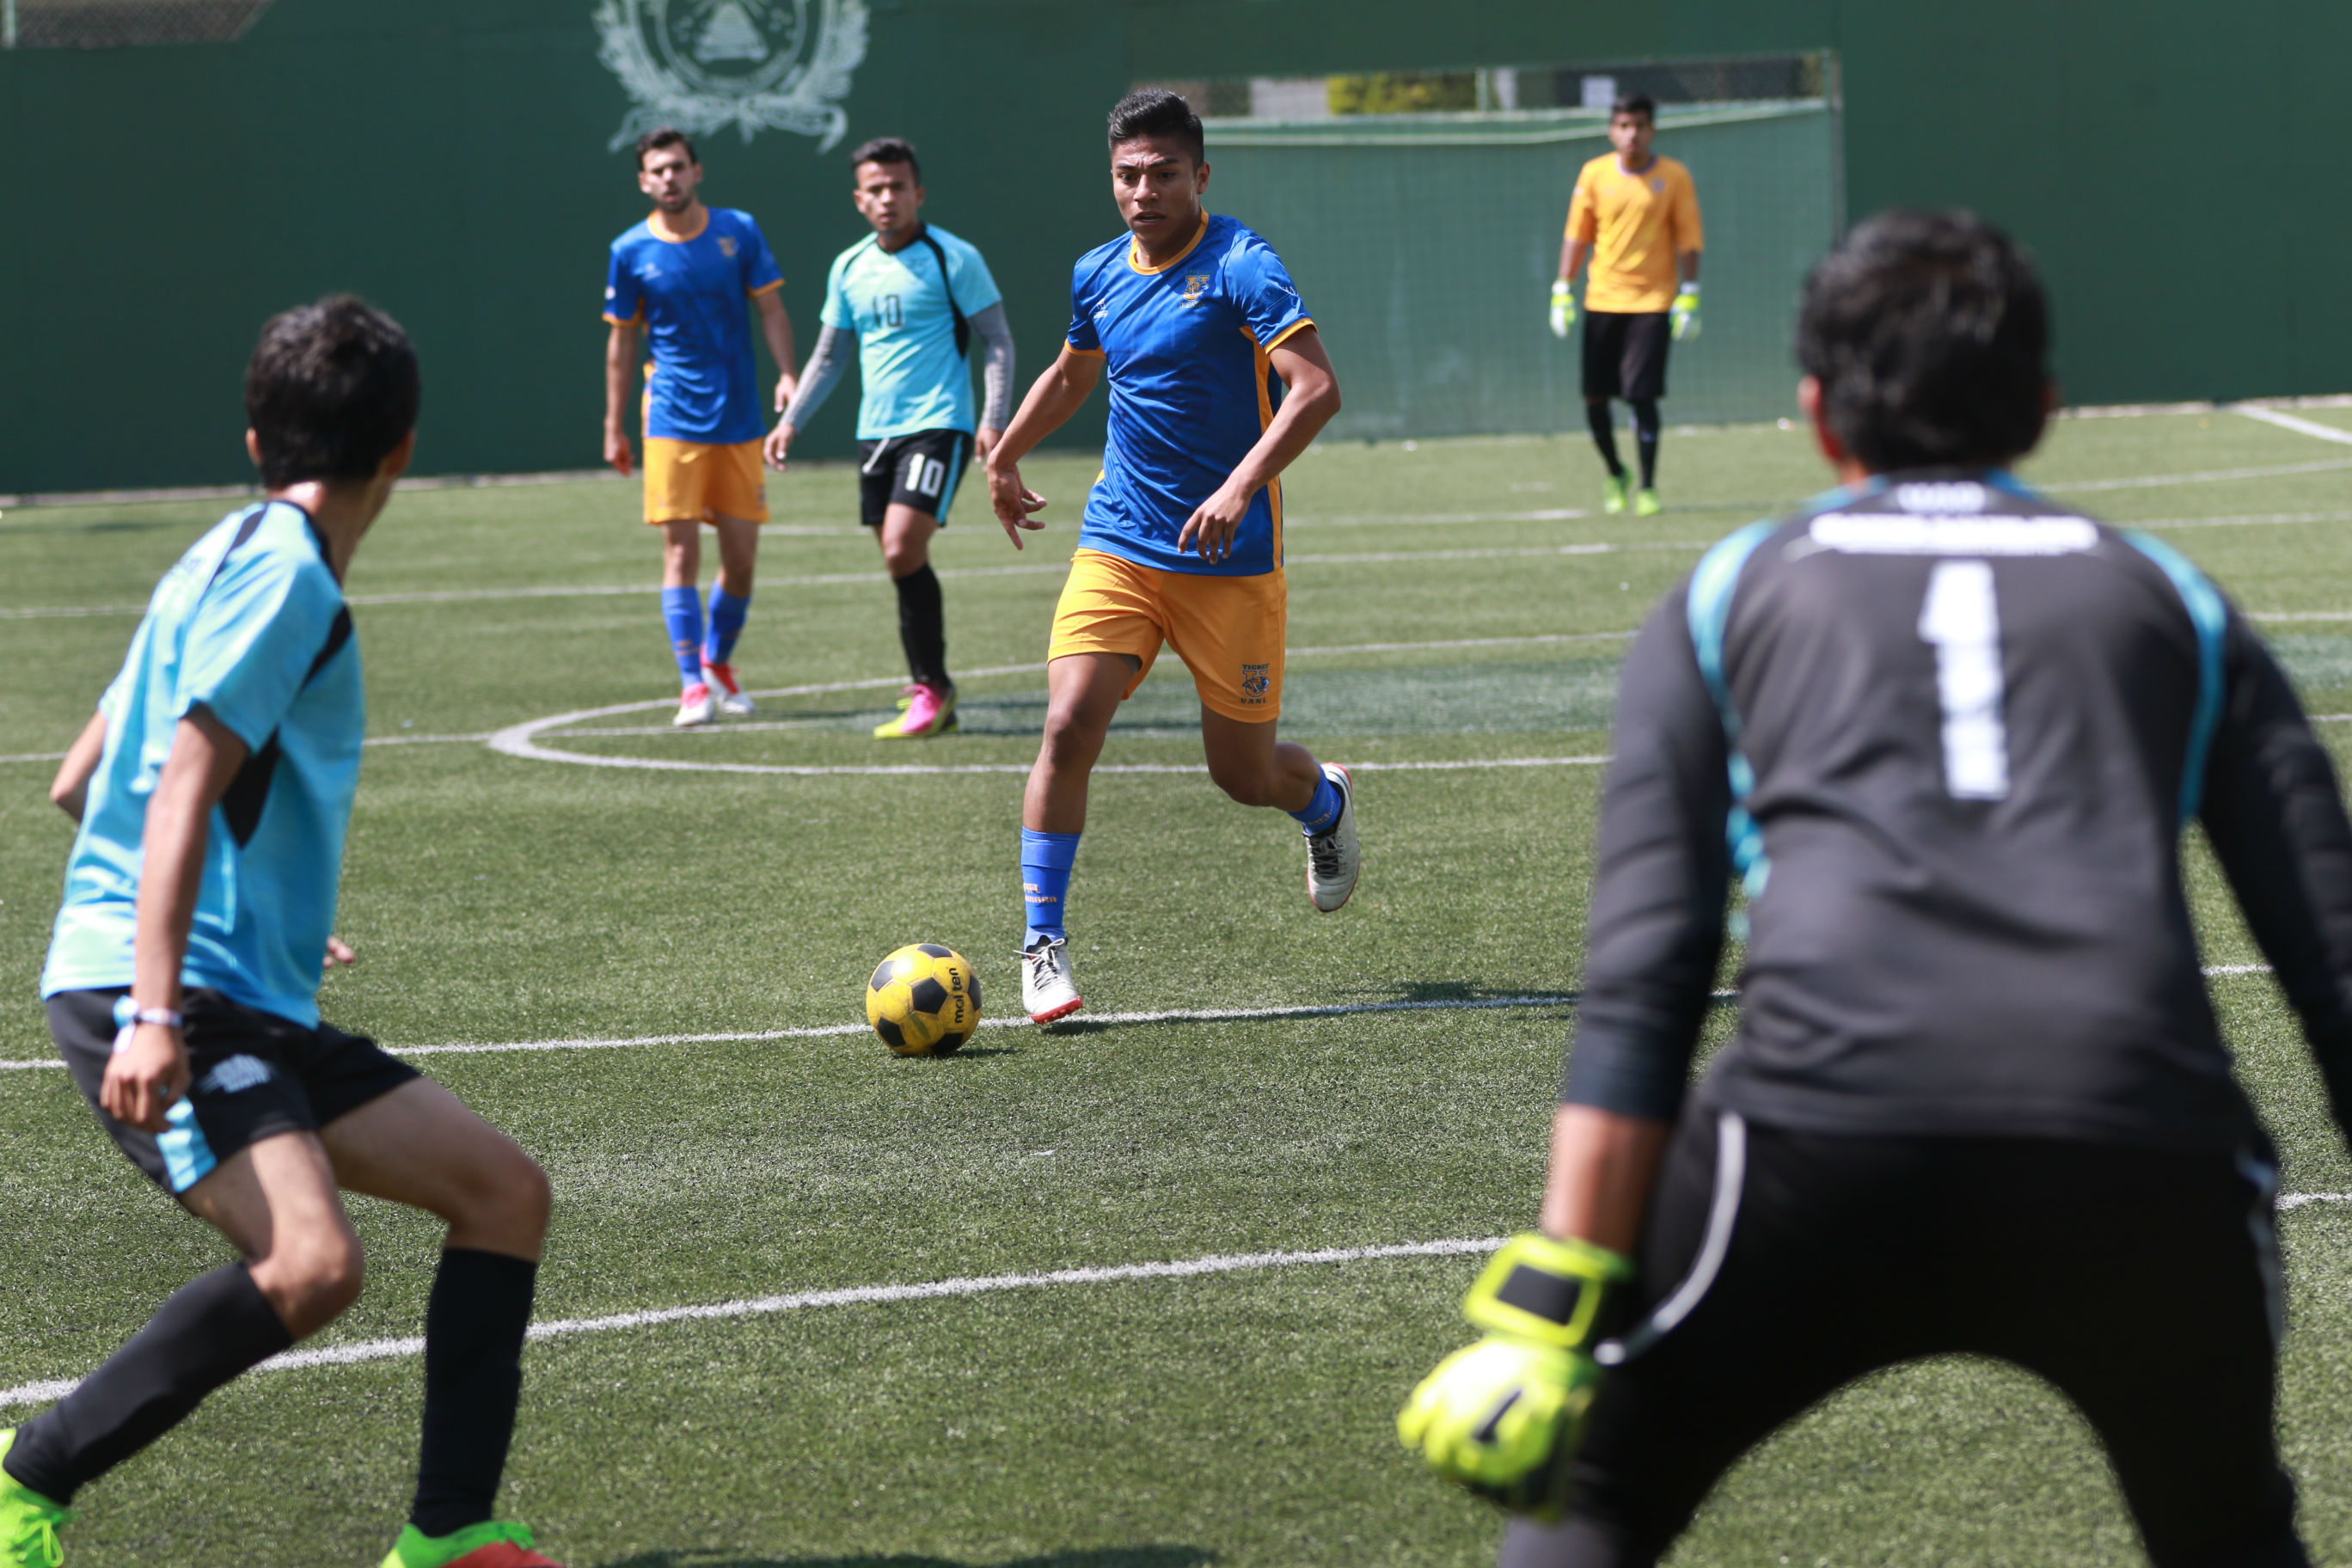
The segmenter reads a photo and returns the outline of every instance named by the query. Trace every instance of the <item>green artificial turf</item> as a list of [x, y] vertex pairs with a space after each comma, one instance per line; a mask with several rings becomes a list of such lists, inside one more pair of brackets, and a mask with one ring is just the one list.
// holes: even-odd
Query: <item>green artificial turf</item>
[[[1069, 912], [1087, 1011], [1067, 1028], [986, 1028], [961, 1058], [901, 1061], [851, 1025], [875, 960], [908, 941], [947, 941], [973, 959], [996, 1016], [1016, 1006], [1018, 791], [1043, 713], [1044, 641], [1091, 463], [1033, 461], [1052, 526], [1015, 555], [971, 486], [939, 545], [955, 666], [966, 675], [963, 734], [912, 746], [872, 742], [901, 670], [891, 594], [854, 515], [855, 474], [820, 466], [770, 480], [776, 521], [739, 664], [764, 701], [756, 721], [682, 736], [635, 488], [612, 481], [410, 490], [397, 497], [351, 574], [374, 737], [352, 833], [340, 928], [362, 961], [325, 985], [328, 1016], [397, 1047], [703, 1035], [732, 1038], [418, 1058], [547, 1164], [559, 1198], [538, 1315], [568, 1320], [840, 1288], [1498, 1236], [1530, 1224], [1579, 969], [1598, 794], [1622, 638], [1714, 538], [1827, 484], [1803, 433], [1760, 426], [1667, 434], [1660, 519], [1599, 516], [1597, 465], [1580, 437], [1318, 446], [1292, 472], [1286, 731], [1360, 772], [1365, 881], [1337, 918], [1307, 908], [1293, 826], [1228, 804], [1198, 771], [1197, 710], [1182, 665], [1164, 657], [1112, 734], [1102, 773]], [[1403, 1393], [1466, 1332], [1454, 1309], [1477, 1259], [1456, 1254], [1069, 1283], [612, 1329], [533, 1343], [506, 1504], [572, 1568], [1171, 1568], [1491, 1562], [1497, 1516], [1422, 1475], [1391, 1428]], [[2139, 1550], [2094, 1443], [2062, 1401], [2014, 1370], [1953, 1360], [1891, 1370], [1812, 1411], [1732, 1472], [1675, 1556], [1678, 1564], [2129, 1563]], [[254, 1374], [82, 1498], [68, 1560], [83, 1565], [373, 1563], [401, 1522], [414, 1459], [419, 1365], [398, 1359]], [[2352, 714], [2352, 450], [2218, 411], [2061, 422], [2025, 476], [2105, 516], [2160, 530], [2260, 616], [2316, 714]], [[228, 502], [38, 506], [0, 519], [0, 1059], [48, 1054], [34, 991], [69, 828], [43, 798], [49, 770], [113, 670], [152, 581]], [[129, 1170], [55, 1068], [0, 1071], [2, 1387], [82, 1373], [224, 1248]], [[2293, 1310], [2280, 1421], [2318, 1558], [2352, 1555], [2352, 1439], [2335, 1413], [2352, 1353], [2352, 1207], [2314, 1203], [2284, 1215]], [[2290, 1015], [2259, 973], [2212, 982], [2242, 1073], [2282, 1145], [2289, 1193], [2352, 1191], [2352, 1173]], [[369, 1289], [323, 1345], [415, 1334], [438, 1236], [424, 1217], [358, 1201]], [[904, 765], [963, 773], [649, 771], [516, 757], [484, 737], [572, 714], [534, 739], [567, 756], [814, 770]], [[2214, 964], [2258, 961], [2201, 847], [2191, 847], [2191, 889]], [[1430, 1005], [1307, 1016], [1104, 1022], [1112, 1014]]]

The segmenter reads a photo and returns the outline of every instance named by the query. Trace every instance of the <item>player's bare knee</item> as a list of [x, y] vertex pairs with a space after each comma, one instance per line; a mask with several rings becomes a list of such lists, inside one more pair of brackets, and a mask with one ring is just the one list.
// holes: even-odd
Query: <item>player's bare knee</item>
[[886, 568], [892, 578], [905, 577], [921, 570], [928, 564], [927, 544], [910, 540], [886, 541], [883, 547]]
[[345, 1227], [334, 1226], [278, 1237], [268, 1253], [249, 1263], [251, 1277], [291, 1333], [299, 1338], [316, 1331], [341, 1315], [358, 1299], [364, 1282], [364, 1254], [357, 1237]]

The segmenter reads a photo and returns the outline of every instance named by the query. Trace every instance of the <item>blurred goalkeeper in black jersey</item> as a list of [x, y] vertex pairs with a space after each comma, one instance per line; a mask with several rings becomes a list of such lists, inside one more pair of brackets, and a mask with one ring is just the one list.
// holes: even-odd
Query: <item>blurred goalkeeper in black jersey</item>
[[[2200, 821], [2323, 1072], [2339, 1126], [2352, 1109], [2352, 836], [2329, 761], [2262, 640], [2195, 567], [2156, 538], [2110, 529], [2024, 489], [2002, 467], [2034, 446], [2051, 401], [2044, 298], [2029, 264], [2003, 236], [1969, 216], [1891, 213], [1857, 227], [1808, 280], [1800, 331], [1801, 400], [1843, 488], [1720, 542], [1653, 614], [1628, 656], [1605, 794], [1580, 1020], [1555, 1130], [1542, 1231], [1509, 1242], [1465, 1304], [1486, 1339], [1444, 1362], [1412, 1394], [1399, 1430], [1440, 1472], [1513, 1509], [1505, 1568], [1591, 1568], [1656, 1562], [1727, 1468], [1775, 1428], [1850, 1380], [1902, 1360], [1961, 1352], [2011, 1361], [2067, 1394], [2098, 1434], [2157, 1568], [2305, 1563], [2271, 1427], [2281, 1302], [2272, 1148], [2232, 1074], [2206, 993], [2179, 866], [2182, 829]], [[1737, 882], [1749, 922], [1738, 1035], [1696, 1088], [1685, 1089]]]

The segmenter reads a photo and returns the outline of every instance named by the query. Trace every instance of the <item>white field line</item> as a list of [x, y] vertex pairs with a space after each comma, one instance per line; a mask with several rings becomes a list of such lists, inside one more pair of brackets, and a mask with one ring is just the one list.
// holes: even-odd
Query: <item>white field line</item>
[[2115, 523], [2118, 527], [2162, 531], [2212, 528], [2299, 524], [2352, 521], [2352, 510], [2236, 515], [2200, 519], [2160, 519]]
[[[1504, 997], [1167, 1010], [1087, 1015], [1079, 1023], [1106, 1026], [1139, 1026], [1186, 1022], [1273, 1021], [1444, 1011], [1474, 1011], [1574, 1005], [1575, 994], [1527, 994]], [[391, 1048], [401, 1057], [529, 1053], [630, 1048], [669, 1045], [748, 1043], [860, 1036], [871, 1031], [863, 1022], [766, 1030], [606, 1037], [580, 1037], [510, 1043], [452, 1044]], [[0, 1070], [62, 1068], [58, 1058], [0, 1058]], [[1024, 1015], [983, 1018], [979, 1028], [1032, 1027]]]
[[[1575, 1005], [1577, 994], [1528, 994], [1502, 997], [1226, 1008], [1174, 1009], [1086, 1015], [1077, 1022], [1100, 1026], [1143, 1026], [1182, 1022], [1276, 1021], [1424, 1012], [1475, 1011]], [[852, 1037], [870, 1032], [862, 1022], [751, 1031], [732, 1031], [637, 1037], [587, 1037], [508, 1043], [461, 1043], [389, 1048], [402, 1058], [448, 1055], [532, 1054], [560, 1051], [619, 1049], [678, 1045], [749, 1043]], [[57, 1058], [0, 1058], [0, 1070], [37, 1070], [63, 1068]], [[2267, 964], [2208, 965], [2202, 973], [2211, 978], [2271, 973]], [[1031, 1027], [1025, 1016], [982, 1018], [979, 1028]], [[1737, 991], [1713, 992], [1717, 1000], [1737, 998]]]
[[[688, 1322], [736, 1320], [820, 1308], [878, 1305], [960, 1298], [1016, 1290], [1193, 1278], [1281, 1268], [1398, 1259], [1483, 1255], [1496, 1250], [1506, 1238], [1487, 1237], [1298, 1251], [1208, 1256], [1186, 1259], [818, 1290], [533, 1323], [526, 1333], [530, 1340], [546, 1340]], [[425, 1351], [421, 1336], [349, 1342], [285, 1352], [259, 1363], [257, 1372], [277, 1372], [415, 1357]], [[0, 1389], [0, 1408], [52, 1403], [71, 1392], [79, 1381], [60, 1378]], [[2352, 1193], [2281, 1194], [2275, 1205], [2280, 1211], [2352, 1202]]]
[[2084, 493], [2281, 477], [2352, 469], [2352, 458], [2091, 480], [2033, 482], [2036, 489], [2055, 493]]
[[[1208, 1256], [1186, 1259], [806, 1291], [715, 1303], [648, 1310], [589, 1318], [544, 1321], [530, 1326], [529, 1339], [545, 1340], [684, 1322], [743, 1319], [818, 1308], [877, 1305], [974, 1296], [1015, 1290], [1192, 1278], [1297, 1267], [1329, 1266], [1370, 1261], [1486, 1254], [1501, 1246], [1504, 1238], [1489, 1237], [1298, 1251]], [[359, 1342], [284, 1352], [260, 1363], [254, 1371], [272, 1372], [407, 1358], [422, 1354], [425, 1342], [421, 1336]], [[73, 1390], [76, 1380], [51, 1380], [0, 1389], [0, 1407], [51, 1403]]]
[[2337, 444], [2352, 445], [2352, 433], [2345, 430], [2273, 409], [2241, 404], [2231, 405], [2230, 412], [2299, 434]]

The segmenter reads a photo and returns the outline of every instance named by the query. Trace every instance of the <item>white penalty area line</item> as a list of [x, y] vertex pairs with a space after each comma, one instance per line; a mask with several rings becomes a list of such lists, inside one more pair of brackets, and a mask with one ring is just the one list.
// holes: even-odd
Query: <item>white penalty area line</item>
[[2270, 408], [2243, 404], [2230, 405], [2229, 411], [2248, 418], [2305, 436], [2342, 445], [2352, 445], [2352, 432]]
[[[1207, 1256], [1185, 1259], [805, 1291], [730, 1301], [536, 1322], [528, 1329], [528, 1339], [539, 1341], [677, 1323], [743, 1319], [820, 1308], [892, 1304], [1049, 1288], [1194, 1278], [1287, 1268], [1329, 1266], [1383, 1260], [1483, 1255], [1501, 1247], [1505, 1237], [1488, 1237], [1307, 1250]], [[259, 1363], [255, 1371], [276, 1372], [420, 1356], [425, 1345], [421, 1336], [360, 1342], [285, 1352]], [[52, 1380], [0, 1389], [0, 1408], [53, 1402], [71, 1392], [79, 1380]]]

